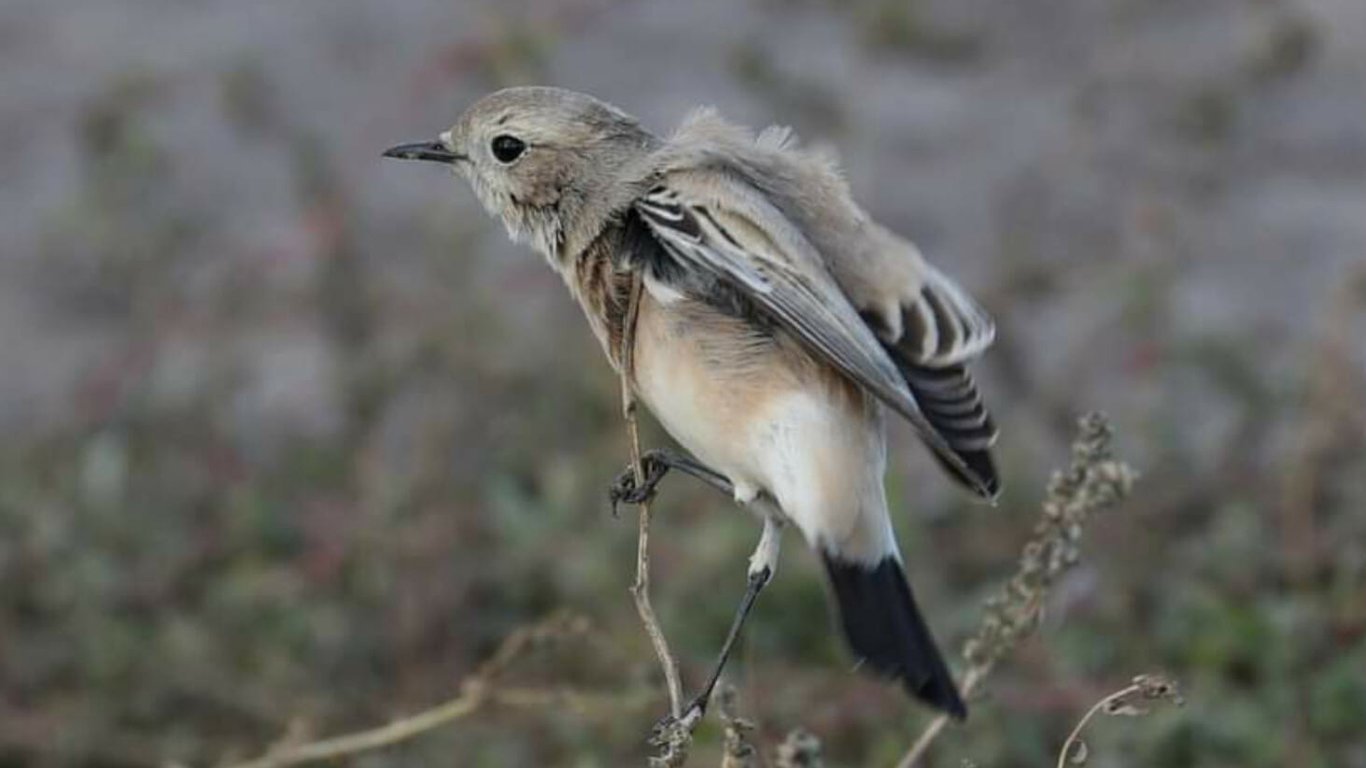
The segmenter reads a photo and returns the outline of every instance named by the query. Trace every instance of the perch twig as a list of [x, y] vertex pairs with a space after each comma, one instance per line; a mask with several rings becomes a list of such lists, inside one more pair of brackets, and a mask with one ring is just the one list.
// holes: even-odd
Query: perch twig
[[[651, 759], [651, 765], [680, 766], [685, 761], [690, 734], [686, 726], [681, 725], [682, 703], [682, 688], [677, 663], [671, 652], [664, 632], [655, 614], [649, 594], [649, 540], [651, 512], [648, 498], [637, 505], [639, 511], [636, 578], [630, 590], [637, 610], [663, 671], [669, 696], [672, 727], [663, 735], [661, 756]], [[631, 463], [637, 487], [644, 487], [645, 477], [642, 461], [633, 385], [634, 341], [643, 284], [641, 273], [633, 273], [620, 341], [619, 364], [623, 417], [626, 423]]]

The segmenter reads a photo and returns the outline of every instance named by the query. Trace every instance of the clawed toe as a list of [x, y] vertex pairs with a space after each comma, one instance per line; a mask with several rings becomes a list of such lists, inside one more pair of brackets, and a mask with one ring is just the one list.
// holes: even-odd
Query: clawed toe
[[705, 714], [706, 702], [698, 698], [685, 707], [681, 716], [666, 715], [655, 723], [652, 728], [649, 744], [656, 747], [665, 746], [676, 741], [680, 731], [685, 735], [690, 735]]
[[613, 481], [609, 487], [608, 494], [613, 517], [619, 517], [619, 506], [624, 503], [634, 505], [645, 503], [653, 497], [659, 483], [668, 471], [669, 466], [659, 451], [650, 451], [641, 456], [641, 467], [645, 482], [637, 485], [634, 465], [628, 465]]
[[621, 504], [637, 505], [650, 500], [654, 496], [655, 488], [647, 482], [644, 486], [637, 487], [633, 468], [628, 467], [625, 471], [616, 478], [609, 487], [608, 494], [613, 518], [619, 517], [619, 509]]

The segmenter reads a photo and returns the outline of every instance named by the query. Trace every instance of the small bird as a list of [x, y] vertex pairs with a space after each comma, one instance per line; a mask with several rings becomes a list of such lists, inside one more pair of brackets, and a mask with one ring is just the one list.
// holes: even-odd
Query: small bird
[[832, 157], [798, 147], [788, 128], [769, 128], [756, 135], [704, 109], [693, 112], [669, 138], [659, 138], [618, 108], [581, 93], [549, 87], [516, 87], [485, 95], [435, 141], [395, 146], [385, 156], [447, 164], [467, 180], [488, 212], [502, 221], [513, 240], [530, 244], [564, 280], [612, 365], [619, 370], [630, 295], [638, 275], [642, 287], [634, 322], [631, 381], [634, 392], [690, 456], [661, 451], [648, 453], [648, 480], [638, 488], [629, 477], [618, 480], [614, 495], [629, 502], [643, 501], [668, 469], [678, 469], [721, 489], [758, 515], [764, 526], [748, 568], [747, 589], [711, 677], [683, 717], [700, 718], [754, 600], [774, 574], [783, 526], [793, 524], [824, 563], [847, 642], [863, 667], [900, 682], [911, 695], [961, 720], [967, 710], [911, 594], [889, 516], [884, 487], [886, 409], [907, 420], [951, 478], [988, 500], [997, 496], [1000, 484], [990, 451], [998, 433], [966, 366], [994, 341], [994, 321], [964, 290], [926, 261], [915, 246], [875, 222], [855, 203]]

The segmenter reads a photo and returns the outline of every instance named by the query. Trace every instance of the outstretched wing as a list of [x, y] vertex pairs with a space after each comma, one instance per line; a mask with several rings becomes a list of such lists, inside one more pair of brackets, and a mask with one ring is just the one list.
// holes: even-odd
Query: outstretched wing
[[942, 463], [986, 497], [994, 496], [991, 484], [959, 456], [924, 414], [903, 373], [839, 287], [806, 237], [773, 205], [750, 186], [720, 171], [696, 171], [673, 173], [636, 202], [635, 209], [667, 253], [692, 270], [703, 272], [741, 292], [760, 310], [799, 339], [812, 351], [881, 399], [908, 420]]

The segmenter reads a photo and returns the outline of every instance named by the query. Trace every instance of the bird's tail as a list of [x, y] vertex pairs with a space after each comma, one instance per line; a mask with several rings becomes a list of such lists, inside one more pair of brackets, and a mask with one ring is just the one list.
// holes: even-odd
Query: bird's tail
[[822, 553], [848, 643], [862, 664], [879, 675], [899, 680], [912, 696], [960, 720], [966, 717], [967, 711], [940, 653], [917, 608], [900, 562], [890, 555], [874, 566], [842, 561], [827, 553]]

